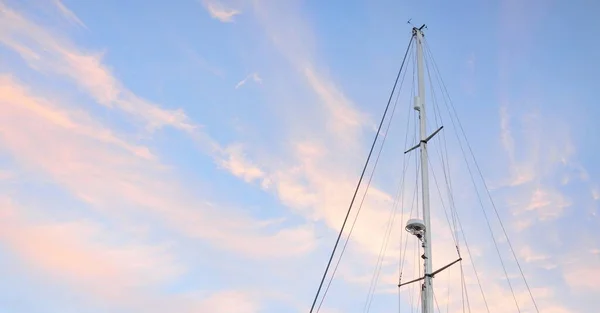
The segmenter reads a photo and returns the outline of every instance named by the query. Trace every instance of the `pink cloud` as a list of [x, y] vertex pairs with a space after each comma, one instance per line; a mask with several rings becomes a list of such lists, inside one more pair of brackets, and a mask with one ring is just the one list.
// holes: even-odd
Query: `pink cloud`
[[182, 273], [183, 268], [174, 262], [173, 258], [163, 246], [128, 245], [112, 246], [106, 244], [114, 234], [104, 230], [97, 224], [87, 221], [55, 222], [38, 220], [34, 222], [24, 215], [24, 209], [14, 207], [8, 199], [3, 199], [0, 214], [0, 241], [34, 270], [30, 273], [51, 277], [54, 281], [80, 289], [97, 299], [109, 300], [114, 303], [120, 302], [122, 298], [146, 289], [150, 289], [157, 284], [173, 278]]
[[529, 211], [534, 210], [538, 212], [540, 219], [544, 220], [559, 217], [562, 213], [565, 207], [572, 205], [561, 193], [555, 191], [545, 190], [538, 187], [533, 193], [529, 204], [523, 209]]
[[0, 41], [16, 51], [33, 68], [39, 71], [52, 73], [61, 75], [69, 79], [87, 93], [100, 104], [121, 110], [141, 120], [151, 130], [165, 126], [171, 126], [187, 132], [194, 131], [198, 127], [192, 124], [182, 110], [165, 110], [156, 105], [137, 96], [126, 88], [112, 74], [110, 68], [103, 63], [101, 53], [87, 53], [83, 51], [68, 40], [50, 32], [45, 28], [27, 19], [4, 5], [0, 4], [2, 18], [0, 24], [5, 31], [0, 36]]
[[[71, 110], [67, 112], [47, 99], [31, 95], [27, 88], [21, 86], [9, 77], [4, 77], [2, 81], [3, 89], [3, 107], [6, 126], [2, 139], [6, 146], [24, 166], [33, 167], [49, 175], [74, 194], [109, 214], [126, 214], [117, 208], [127, 207], [167, 217], [165, 221], [188, 235], [206, 239], [228, 248], [260, 257], [261, 253], [273, 254], [272, 250], [260, 248], [272, 246], [279, 247], [277, 255], [295, 255], [304, 253], [312, 248], [312, 232], [310, 227], [305, 225], [279, 231], [268, 231], [256, 226], [259, 221], [239, 214], [230, 214], [234, 211], [213, 208], [186, 194], [174, 177], [170, 176], [166, 167], [155, 160], [148, 148], [133, 144], [103, 127], [84, 112]], [[232, 168], [239, 168], [233, 155], [223, 149], [207, 135], [198, 131], [182, 110], [165, 110], [156, 105], [146, 101], [125, 88], [102, 62], [101, 56], [85, 53], [65, 39], [51, 33], [3, 5], [3, 18], [1, 23], [6, 31], [0, 38], [4, 43], [18, 43], [21, 56], [35, 69], [62, 75], [69, 78], [101, 104], [121, 110], [130, 114], [132, 118], [143, 120], [150, 130], [168, 124], [186, 132], [218, 161]], [[252, 178], [260, 173], [251, 171], [243, 174]], [[234, 228], [222, 228], [219, 222]], [[25, 48], [32, 53], [22, 53]], [[33, 57], [33, 53], [38, 53], [40, 57]], [[8, 45], [16, 50], [17, 45]], [[269, 244], [260, 244], [266, 239]], [[298, 244], [288, 244], [290, 240]]]
[[[316, 98], [314, 109], [319, 113], [319, 118], [323, 118], [323, 132], [327, 132], [329, 136], [333, 135], [347, 147], [357, 143], [355, 139], [361, 135], [364, 126], [372, 126], [372, 121], [366, 116], [365, 112], [361, 112], [346, 95], [341, 87], [328, 75], [324, 68], [320, 68], [317, 56], [317, 42], [315, 35], [310, 26], [297, 12], [302, 11], [299, 2], [293, 1], [271, 2], [253, 1], [252, 5], [256, 19], [264, 30], [266, 36], [284, 59], [288, 61], [295, 74], [305, 83], [309, 90]], [[299, 116], [294, 116], [294, 122], [298, 123], [304, 120]], [[305, 113], [307, 108], [303, 108], [297, 113]], [[289, 71], [284, 74], [289, 76]]]
[[232, 173], [232, 174], [241, 178], [247, 182], [251, 182], [255, 180], [264, 178], [265, 174], [259, 167], [252, 164], [248, 163], [248, 159], [244, 156], [244, 147], [239, 144], [235, 144], [237, 145], [232, 145], [226, 148], [223, 152], [226, 155], [225, 158], [220, 161], [220, 165]]
[[27, 275], [52, 279], [53, 284], [69, 286], [75, 292], [83, 296], [86, 301], [104, 308], [115, 308], [147, 312], [164, 312], [171, 309], [181, 312], [253, 313], [261, 310], [257, 299], [261, 296], [252, 293], [232, 290], [213, 293], [178, 294], [166, 295], [158, 293], [159, 285], [180, 276], [186, 269], [175, 262], [175, 258], [166, 247], [135, 244], [106, 244], [116, 238], [114, 231], [109, 231], [89, 221], [54, 222], [46, 221], [33, 221], [23, 215], [23, 210], [12, 207], [4, 198], [0, 212], [0, 242], [32, 269]]
[[[30, 126], [34, 129], [37, 124], [34, 120], [41, 120], [48, 124], [49, 127], [53, 127], [58, 131], [64, 131], [88, 137], [101, 142], [117, 146], [133, 154], [145, 159], [152, 159], [154, 157], [147, 147], [130, 144], [114, 135], [112, 131], [100, 126], [82, 111], [74, 111], [68, 112], [53, 106], [51, 102], [41, 98], [30, 97], [27, 89], [20, 85], [10, 76], [0, 76], [0, 99], [3, 105], [2, 108], [11, 118], [16, 118], [20, 120], [29, 118], [33, 122]], [[11, 123], [10, 118], [6, 123]], [[21, 130], [26, 133], [28, 130]]]
[[131, 143], [101, 126], [83, 112], [62, 110], [49, 100], [32, 95], [29, 90], [7, 76], [0, 79], [0, 95], [3, 129], [0, 139], [5, 147], [23, 165], [45, 173], [74, 194], [110, 216], [125, 216], [130, 212], [140, 212], [162, 217], [168, 225], [189, 236], [206, 240], [221, 247], [255, 257], [282, 257], [307, 253], [314, 246], [314, 235], [311, 227], [307, 225], [278, 230], [267, 230], [261, 222], [231, 208], [213, 207], [191, 194], [165, 167], [152, 157], [148, 149]]
[[575, 256], [570, 256], [563, 266], [563, 277], [570, 288], [571, 288], [576, 292], [586, 292], [596, 293], [600, 291], [600, 250], [594, 248], [590, 250], [588, 247], [587, 251], [581, 251], [585, 249], [578, 249]]
[[220, 21], [226, 23], [234, 22], [234, 17], [242, 13], [241, 11], [229, 8], [228, 8], [219, 1], [217, 0], [203, 0], [204, 6], [211, 16], [211, 17]]
[[53, 3], [58, 11], [60, 12], [65, 19], [74, 25], [87, 29], [87, 27], [79, 18], [79, 17], [66, 6], [63, 4], [61, 0], [53, 0]]
[[327, 125], [331, 125], [332, 131], [342, 140], [348, 142], [352, 142], [357, 136], [362, 126], [367, 122], [362, 113], [358, 111], [351, 103], [349, 99], [333, 84], [333, 82], [322, 75], [319, 75], [315, 69], [310, 67], [303, 68], [303, 73], [309, 85], [312, 89], [319, 97], [327, 115], [328, 119]]

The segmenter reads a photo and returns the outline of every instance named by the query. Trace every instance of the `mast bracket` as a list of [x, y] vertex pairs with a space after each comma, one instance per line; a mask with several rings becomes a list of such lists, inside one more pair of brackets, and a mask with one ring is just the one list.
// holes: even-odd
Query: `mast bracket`
[[413, 35], [415, 35], [417, 31], [420, 31], [423, 36], [425, 35], [422, 32], [423, 29], [427, 29], [427, 28], [426, 24], [422, 24], [422, 26], [418, 27], [414, 26], [411, 22], [412, 19], [410, 19], [407, 23], [411, 25], [413, 25]]
[[397, 286], [399, 287], [416, 282], [423, 280], [427, 277], [435, 278], [434, 277], [434, 276], [451, 266], [460, 261], [462, 261], [462, 257], [458, 259], [439, 269], [429, 274], [425, 274], [424, 276], [417, 279], [415, 279], [405, 283], [401, 283]]
[[414, 150], [419, 147], [420, 147], [421, 143], [428, 143], [428, 141], [434, 137], [437, 133], [443, 129], [443, 126], [440, 126], [439, 128], [426, 138], [425, 139], [420, 141], [419, 144], [416, 145], [404, 152], [404, 154], [405, 154]]

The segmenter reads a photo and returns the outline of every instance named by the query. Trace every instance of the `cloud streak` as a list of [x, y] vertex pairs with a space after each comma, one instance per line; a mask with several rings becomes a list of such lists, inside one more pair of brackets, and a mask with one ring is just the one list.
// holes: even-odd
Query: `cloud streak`
[[54, 35], [4, 5], [0, 5], [2, 12], [0, 16], [0, 23], [5, 31], [0, 38], [1, 42], [18, 52], [25, 61], [34, 69], [60, 75], [69, 79], [91, 95], [96, 102], [111, 108], [117, 108], [140, 119], [150, 129], [155, 129], [165, 126], [171, 126], [186, 131], [191, 131], [196, 128], [182, 110], [165, 110], [139, 97], [127, 89], [112, 74], [108, 67], [102, 63], [102, 55], [86, 53], [67, 40]]
[[64, 5], [61, 0], [53, 0], [53, 3], [59, 12], [63, 15], [65, 19], [74, 25], [75, 25], [82, 28], [87, 29], [87, 27], [79, 18], [76, 14], [72, 12], [69, 8]]
[[[270, 249], [260, 249], [260, 247], [278, 247], [278, 256], [301, 254], [311, 249], [311, 229], [304, 226], [271, 234], [263, 233], [258, 222], [249, 217], [221, 212], [179, 191], [180, 187], [162, 165], [154, 160], [148, 148], [127, 143], [109, 131], [92, 125], [97, 124], [88, 116], [79, 112], [78, 119], [86, 121], [83, 125], [70, 119], [67, 113], [51, 109], [53, 105], [49, 101], [30, 95], [26, 89], [9, 78], [5, 77], [0, 80], [1, 99], [3, 104], [4, 130], [2, 138], [5, 146], [19, 159], [44, 171], [84, 200], [103, 210], [116, 210], [110, 213], [116, 215], [118, 208], [132, 204], [146, 212], [162, 216], [171, 226], [189, 236], [205, 239], [242, 253], [259, 257], [264, 254], [274, 256]], [[297, 240], [297, 244], [290, 246], [286, 244]], [[53, 142], [61, 142], [61, 146], [55, 146]]]
[[203, 3], [206, 9], [209, 13], [211, 17], [220, 21], [224, 23], [230, 23], [234, 22], [234, 17], [241, 14], [242, 12], [238, 10], [228, 8], [219, 1], [213, 0], [204, 0]]
[[262, 79], [259, 75], [259, 74], [255, 72], [249, 75], [245, 78], [237, 83], [235, 87], [235, 89], [238, 89], [244, 85], [250, 80], [260, 85], [261, 83], [262, 85]]

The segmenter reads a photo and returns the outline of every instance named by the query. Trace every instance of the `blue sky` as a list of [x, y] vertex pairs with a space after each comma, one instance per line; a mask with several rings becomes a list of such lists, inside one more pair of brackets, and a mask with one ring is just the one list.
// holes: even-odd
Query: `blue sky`
[[[308, 1], [226, 0], [133, 1], [0, 0], [0, 139], [1, 143], [0, 270], [0, 312], [307, 312], [411, 34], [407, 19], [428, 24], [427, 39], [541, 312], [592, 312], [600, 303], [600, 235], [599, 231], [600, 171], [597, 161], [600, 110], [596, 98], [600, 50], [595, 41], [600, 25], [595, 16], [600, 6], [592, 1], [464, 1], [448, 3], [382, 1]], [[321, 312], [357, 312], [363, 308], [399, 179], [409, 98], [400, 107], [348, 249]], [[446, 123], [455, 202], [472, 254], [463, 262], [473, 312], [485, 310], [470, 264], [476, 264], [491, 312], [516, 312], [513, 301], [458, 147]], [[397, 309], [398, 244], [403, 225], [395, 223], [370, 312], [388, 312]], [[439, 267], [456, 258], [439, 199], [433, 199], [434, 224], [441, 230], [435, 235], [434, 266]], [[522, 312], [535, 312], [497, 223], [492, 225]], [[456, 267], [435, 279], [439, 303], [459, 313], [460, 290], [448, 286], [460, 279]], [[402, 311], [410, 306], [410, 290], [402, 292]], [[410, 250], [407, 268], [415, 266]], [[395, 213], [402, 220], [411, 214]]]

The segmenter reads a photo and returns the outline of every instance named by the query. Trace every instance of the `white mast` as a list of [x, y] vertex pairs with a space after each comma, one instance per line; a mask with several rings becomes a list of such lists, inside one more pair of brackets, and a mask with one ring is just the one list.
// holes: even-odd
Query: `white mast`
[[421, 242], [425, 253], [421, 256], [424, 260], [424, 276], [405, 283], [400, 283], [398, 287], [417, 282], [422, 280], [421, 291], [422, 313], [434, 313], [433, 278], [436, 274], [461, 261], [461, 257], [447, 265], [435, 271], [432, 268], [432, 248], [431, 231], [429, 190], [428, 159], [427, 142], [443, 129], [443, 125], [427, 137], [426, 120], [425, 93], [423, 55], [423, 31], [425, 24], [419, 28], [413, 27], [413, 38], [416, 42], [416, 48], [418, 80], [418, 93], [415, 98], [414, 109], [419, 112], [420, 128], [420, 139], [419, 143], [405, 152], [405, 154], [419, 147], [421, 158], [421, 178], [423, 213], [423, 220], [417, 219], [410, 219], [407, 223], [406, 230], [417, 237]]
[[419, 28], [413, 28], [413, 35], [416, 39], [417, 59], [418, 85], [418, 95], [415, 100], [415, 109], [419, 111], [420, 129], [420, 144], [419, 144], [421, 159], [421, 172], [422, 192], [423, 214], [423, 220], [425, 228], [423, 241], [422, 245], [424, 249], [424, 280], [422, 286], [422, 309], [423, 313], [433, 313], [433, 288], [432, 265], [432, 252], [430, 218], [430, 208], [428, 170], [427, 139], [426, 120], [425, 94], [423, 59], [423, 26]]

